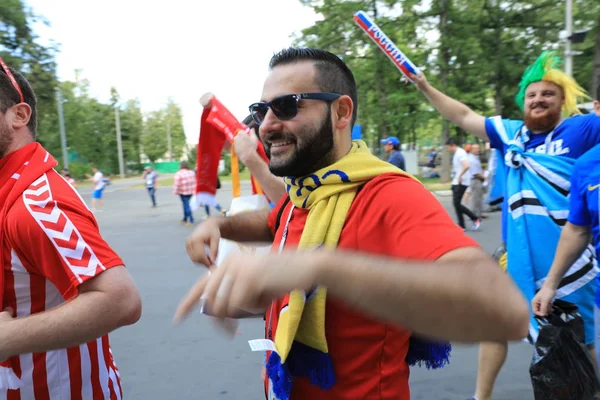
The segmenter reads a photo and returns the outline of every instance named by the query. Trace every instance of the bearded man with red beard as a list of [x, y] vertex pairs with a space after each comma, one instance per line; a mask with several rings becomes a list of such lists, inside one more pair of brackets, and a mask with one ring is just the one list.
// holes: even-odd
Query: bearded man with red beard
[[[560, 58], [552, 52], [544, 52], [524, 73], [516, 100], [523, 113], [523, 121], [504, 119], [500, 117], [486, 118], [458, 101], [447, 96], [430, 85], [424, 75], [411, 76], [417, 87], [431, 103], [446, 119], [478, 137], [491, 143], [491, 147], [501, 152], [506, 165], [502, 171], [508, 176], [509, 170], [523, 167], [523, 160], [533, 153], [547, 161], [554, 159], [546, 156], [560, 157], [556, 164], [569, 165], [600, 142], [600, 119], [596, 114], [581, 115], [577, 107], [578, 99], [586, 97], [585, 91], [570, 77], [560, 70]], [[527, 190], [522, 190], [514, 196], [504, 189], [502, 228], [503, 243], [507, 243], [507, 253], [514, 256], [508, 258], [508, 272], [523, 291], [516, 276], [529, 272], [531, 283], [525, 297], [531, 297], [541, 286], [551, 266], [550, 256], [546, 265], [533, 272], [524, 270], [530, 267], [511, 253], [511, 241], [525, 243], [543, 240], [546, 248], [557, 242], [568, 213], [568, 200], [566, 209], [552, 215], [540, 200], [542, 194], [534, 186]], [[586, 344], [593, 346], [593, 321], [594, 279], [597, 268], [593, 255], [585, 253], [572, 265], [569, 274], [573, 284], [572, 291], [567, 292], [567, 301], [572, 301], [569, 295], [579, 295], [584, 299], [583, 303], [576, 302], [583, 317], [586, 333]], [[474, 400], [491, 400], [494, 382], [506, 358], [508, 347], [506, 341], [480, 344], [478, 376]], [[539, 231], [531, 230], [537, 238], [528, 237], [522, 232], [517, 234], [507, 227], [516, 220], [545, 212], [559, 227], [551, 240], [541, 239]], [[568, 199], [570, 173], [565, 171], [558, 179], [567, 185], [558, 197], [562, 200]], [[537, 324], [531, 323], [529, 340], [534, 343], [537, 336]], [[526, 245], [526, 250], [533, 254], [536, 250]], [[558, 188], [559, 183], [546, 181]], [[548, 170], [544, 164], [540, 170]], [[569, 286], [565, 280], [565, 289]], [[508, 184], [508, 177], [503, 183]]]

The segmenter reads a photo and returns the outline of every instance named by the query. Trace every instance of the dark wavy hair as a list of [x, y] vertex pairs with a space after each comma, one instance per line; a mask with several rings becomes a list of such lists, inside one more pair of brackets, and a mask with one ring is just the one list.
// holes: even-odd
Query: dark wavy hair
[[[33, 138], [35, 139], [37, 132], [37, 101], [32, 88], [28, 81], [18, 72], [12, 68], [8, 67], [17, 82], [20, 88], [24, 98], [24, 102], [30, 106], [32, 111], [28, 125], [27, 125]], [[20, 102], [20, 95], [11, 82], [7, 75], [1, 67], [0, 70], [0, 111], [4, 113], [11, 107]]]
[[357, 88], [353, 74], [341, 58], [334, 54], [325, 50], [309, 48], [287, 48], [275, 54], [271, 59], [268, 68], [272, 69], [279, 65], [283, 65], [290, 64], [301, 61], [313, 61], [317, 72], [316, 82], [320, 89], [325, 92], [331, 92], [349, 96], [352, 100], [353, 104], [353, 110], [351, 124], [351, 128], [356, 122], [358, 110]]

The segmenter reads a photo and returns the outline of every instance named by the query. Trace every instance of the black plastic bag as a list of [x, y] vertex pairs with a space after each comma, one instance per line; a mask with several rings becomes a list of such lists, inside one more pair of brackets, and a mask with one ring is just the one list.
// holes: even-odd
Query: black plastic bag
[[556, 299], [553, 312], [545, 317], [536, 317], [540, 327], [530, 368], [530, 374], [536, 400], [592, 400], [600, 385], [594, 366], [595, 362], [585, 344], [583, 320], [577, 311], [577, 305]]

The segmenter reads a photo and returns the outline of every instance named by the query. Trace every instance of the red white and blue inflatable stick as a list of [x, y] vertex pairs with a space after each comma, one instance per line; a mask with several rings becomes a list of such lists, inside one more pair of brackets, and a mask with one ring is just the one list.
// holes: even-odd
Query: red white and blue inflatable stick
[[417, 75], [421, 74], [419, 70], [406, 56], [384, 33], [363, 11], [357, 11], [354, 15], [354, 20], [388, 57], [396, 66], [405, 77], [411, 82], [413, 82], [410, 78], [409, 74]]

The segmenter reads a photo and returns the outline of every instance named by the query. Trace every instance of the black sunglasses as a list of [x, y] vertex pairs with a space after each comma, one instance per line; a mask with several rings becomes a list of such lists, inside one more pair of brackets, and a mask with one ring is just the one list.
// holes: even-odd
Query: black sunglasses
[[291, 120], [298, 114], [298, 103], [302, 100], [313, 100], [332, 101], [342, 96], [341, 94], [325, 92], [318, 92], [316, 93], [309, 93], [291, 94], [280, 96], [269, 102], [261, 102], [255, 103], [249, 106], [249, 110], [255, 122], [260, 126], [264, 120], [269, 108], [271, 109], [276, 117], [281, 120]]

